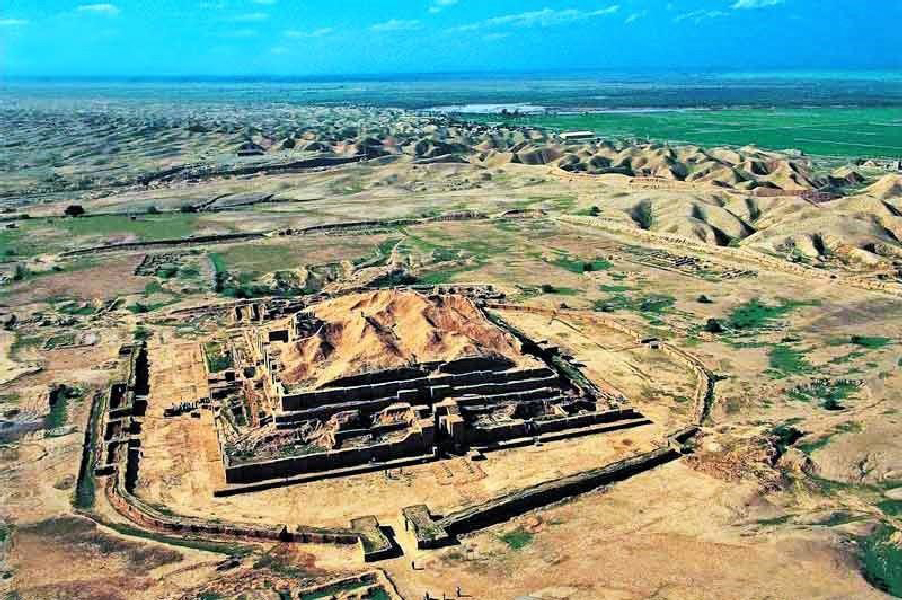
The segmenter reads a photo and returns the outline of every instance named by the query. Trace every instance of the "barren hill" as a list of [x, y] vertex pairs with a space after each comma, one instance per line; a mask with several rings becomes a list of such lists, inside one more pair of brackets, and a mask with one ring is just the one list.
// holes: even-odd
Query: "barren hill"
[[786, 189], [806, 189], [817, 187], [810, 173], [807, 159], [795, 159], [783, 154], [747, 147], [737, 150], [717, 147], [706, 149], [694, 145], [670, 146], [647, 144], [618, 148], [610, 143], [579, 145], [546, 144], [525, 141], [512, 145], [484, 142], [476, 146], [472, 161], [486, 166], [496, 166], [506, 163], [533, 165], [552, 165], [569, 172], [596, 174], [614, 173], [635, 176], [647, 176], [679, 181], [710, 183], [717, 186], [744, 189], [763, 187]]

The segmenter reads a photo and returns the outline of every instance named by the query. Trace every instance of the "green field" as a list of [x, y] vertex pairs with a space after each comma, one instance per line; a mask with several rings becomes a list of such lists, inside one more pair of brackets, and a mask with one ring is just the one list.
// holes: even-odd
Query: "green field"
[[0, 230], [0, 262], [11, 262], [28, 258], [43, 252], [54, 252], [72, 248], [73, 238], [97, 236], [133, 236], [138, 241], [154, 241], [183, 238], [195, 234], [203, 225], [198, 216], [187, 214], [168, 214], [157, 216], [143, 216], [132, 219], [128, 216], [109, 215], [77, 217], [34, 218], [18, 221], [17, 228]]
[[797, 148], [810, 155], [865, 157], [902, 157], [902, 108], [814, 108], [810, 109], [746, 109], [618, 113], [606, 113], [504, 117], [497, 115], [468, 115], [469, 119], [542, 127], [558, 130], [591, 130], [605, 137], [643, 137], [657, 141], [686, 142], [705, 146], [726, 145], [738, 146], [753, 144], [766, 149]]
[[196, 232], [198, 217], [194, 215], [179, 214], [153, 217], [144, 216], [133, 219], [127, 216], [104, 216], [54, 219], [53, 224], [65, 230], [73, 236], [102, 235], [133, 235], [142, 241], [152, 241], [187, 237]]

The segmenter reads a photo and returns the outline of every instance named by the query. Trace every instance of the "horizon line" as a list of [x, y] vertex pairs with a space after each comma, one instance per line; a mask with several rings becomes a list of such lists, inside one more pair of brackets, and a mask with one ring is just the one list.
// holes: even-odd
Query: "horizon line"
[[0, 83], [23, 81], [54, 82], [89, 82], [94, 81], [137, 82], [172, 81], [191, 82], [220, 81], [249, 81], [310, 80], [327, 81], [331, 79], [354, 80], [390, 80], [396, 78], [426, 78], [496, 76], [559, 76], [569, 74], [606, 74], [622, 76], [667, 75], [673, 78], [709, 75], [736, 76], [783, 74], [817, 75], [844, 74], [896, 74], [902, 77], [902, 67], [775, 67], [755, 69], [744, 69], [712, 67], [687, 67], [683, 68], [665, 67], [595, 67], [527, 69], [488, 69], [370, 73], [288, 74], [153, 74], [0, 74]]

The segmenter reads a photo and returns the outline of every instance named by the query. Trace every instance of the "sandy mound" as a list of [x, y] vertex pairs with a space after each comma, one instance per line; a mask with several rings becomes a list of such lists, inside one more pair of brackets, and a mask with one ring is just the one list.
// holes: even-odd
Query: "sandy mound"
[[817, 186], [810, 173], [807, 161], [750, 147], [737, 150], [722, 148], [705, 149], [694, 145], [666, 146], [651, 144], [628, 146], [618, 149], [613, 143], [607, 142], [580, 145], [543, 143], [534, 139], [515, 144], [512, 138], [502, 139], [485, 135], [474, 146], [475, 153], [470, 161], [484, 166], [495, 167], [507, 163], [534, 165], [552, 165], [569, 172], [595, 174], [617, 174], [713, 184], [722, 187], [749, 189], [762, 186], [785, 189], [809, 189]]
[[284, 345], [281, 357], [284, 383], [321, 386], [337, 378], [376, 370], [400, 367], [422, 362], [476, 356], [501, 355], [522, 364], [533, 360], [520, 354], [518, 342], [484, 318], [470, 300], [461, 296], [428, 297], [409, 291], [384, 290], [370, 293], [350, 295], [325, 302], [312, 308], [312, 313], [325, 324], [311, 337]]
[[874, 196], [880, 199], [898, 198], [902, 197], [902, 175], [888, 174], [883, 177], [866, 189], [866, 193]]
[[784, 221], [747, 240], [749, 246], [768, 252], [782, 253], [795, 252], [810, 258], [822, 257], [837, 259], [847, 263], [875, 264], [891, 253], [888, 249], [899, 246], [892, 228], [898, 217], [882, 217], [864, 212], [838, 211], [810, 213], [804, 218]]

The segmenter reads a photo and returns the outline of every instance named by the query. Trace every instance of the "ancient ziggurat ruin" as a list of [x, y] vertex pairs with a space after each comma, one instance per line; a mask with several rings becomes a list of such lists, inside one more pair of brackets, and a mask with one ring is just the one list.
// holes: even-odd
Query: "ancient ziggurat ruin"
[[[397, 293], [388, 291], [369, 295], [352, 295], [323, 303], [267, 323], [253, 323], [232, 340], [238, 359], [233, 369], [223, 372], [213, 395], [233, 408], [216, 421], [227, 481], [233, 491], [243, 485], [285, 478], [354, 469], [363, 465], [384, 467], [401, 461], [428, 460], [447, 454], [565, 434], [591, 433], [598, 424], [641, 417], [633, 410], [617, 408], [625, 400], [614, 391], [603, 391], [578, 375], [578, 369], [553, 350], [493, 323], [468, 297], [457, 295], [425, 295], [412, 291]], [[386, 368], [367, 368], [378, 357]], [[405, 320], [394, 319], [396, 312], [405, 315]]]
[[[575, 358], [543, 340], [533, 339], [503, 319], [501, 310], [528, 311], [526, 307], [501, 304], [503, 297], [488, 286], [385, 289], [269, 302], [250, 301], [212, 309], [232, 323], [227, 335], [200, 345], [207, 395], [169, 405], [161, 411], [162, 420], [206, 418], [216, 443], [221, 484], [211, 491], [213, 497], [233, 497], [288, 486], [407, 467], [461, 457], [473, 465], [485, 459], [487, 453], [641, 427], [652, 423], [609, 384], [591, 381]], [[168, 509], [164, 511], [141, 499], [142, 434], [157, 363], [169, 359], [166, 348], [141, 342], [121, 348], [121, 378], [111, 386], [102, 424], [103, 443], [94, 471], [106, 476], [106, 490], [113, 506], [132, 521], [153, 529], [215, 537], [360, 545], [366, 561], [391, 557], [402, 551], [372, 515], [352, 516], [349, 527], [268, 526], [180, 516]], [[439, 517], [427, 505], [413, 497], [398, 517], [421, 550], [453, 543], [458, 536], [678, 458], [693, 427], [669, 434], [649, 452], [632, 454], [625, 459], [511, 491]], [[711, 386], [704, 371], [697, 368], [697, 395], [702, 402]], [[636, 343], [660, 349], [660, 341], [636, 339]]]

